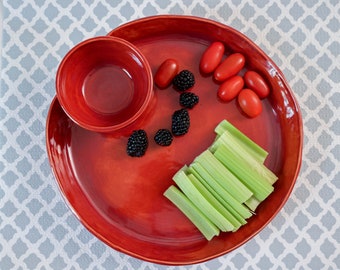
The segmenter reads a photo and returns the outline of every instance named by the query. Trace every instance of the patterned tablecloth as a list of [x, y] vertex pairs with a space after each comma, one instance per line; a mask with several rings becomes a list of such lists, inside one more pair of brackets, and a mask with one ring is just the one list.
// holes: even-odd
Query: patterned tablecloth
[[260, 46], [278, 65], [284, 73], [300, 104], [304, 123], [304, 146], [301, 172], [290, 198], [278, 216], [257, 236], [233, 252], [205, 263], [177, 268], [185, 269], [340, 269], [340, 62], [340, 2], [336, 0], [299, 0], [248, 1], [188, 0], [183, 1], [155, 0], [85, 0], [81, 1], [61, 0], [4, 0], [2, 5], [2, 34], [0, 119], [0, 269], [173, 269], [142, 261], [112, 250], [87, 231], [65, 204], [49, 166], [45, 146], [45, 120], [50, 103], [55, 94], [55, 75], [58, 64], [69, 49], [84, 39], [105, 34], [122, 23], [146, 16], [161, 14], [188, 14], [212, 19], [229, 25], [245, 34]]

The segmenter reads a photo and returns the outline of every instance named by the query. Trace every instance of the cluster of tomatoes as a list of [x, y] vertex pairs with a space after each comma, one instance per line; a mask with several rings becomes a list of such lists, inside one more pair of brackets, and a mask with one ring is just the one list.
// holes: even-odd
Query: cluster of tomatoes
[[270, 89], [262, 76], [256, 72], [250, 70], [245, 72], [243, 76], [238, 75], [245, 65], [245, 57], [240, 53], [234, 53], [229, 55], [222, 61], [225, 50], [224, 43], [216, 41], [209, 46], [203, 54], [200, 63], [200, 69], [202, 73], [207, 74], [213, 73], [214, 79], [220, 84], [217, 92], [218, 96], [222, 101], [227, 102], [232, 100], [237, 97], [238, 104], [245, 114], [251, 117], [255, 117], [262, 112], [262, 105], [261, 100], [269, 95]]
[[[222, 60], [225, 52], [225, 47], [222, 42], [216, 41], [211, 44], [205, 51], [202, 56], [200, 62], [200, 71], [204, 74], [213, 74], [213, 78], [219, 85], [217, 93], [219, 98], [224, 102], [228, 102], [237, 97], [237, 101], [240, 107], [245, 114], [252, 118], [258, 116], [262, 111], [262, 104], [261, 100], [268, 96], [270, 92], [270, 88], [262, 76], [255, 71], [249, 70], [245, 72], [243, 76], [238, 75], [245, 65], [245, 57], [240, 53], [232, 53]], [[161, 88], [168, 87], [178, 71], [178, 64], [176, 60], [172, 59], [168, 59], [162, 63], [162, 64], [157, 71], [154, 79], [157, 86]]]

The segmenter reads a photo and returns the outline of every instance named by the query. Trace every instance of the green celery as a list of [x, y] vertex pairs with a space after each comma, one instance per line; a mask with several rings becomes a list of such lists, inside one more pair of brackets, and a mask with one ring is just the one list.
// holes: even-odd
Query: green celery
[[192, 174], [188, 174], [187, 176], [198, 190], [210, 203], [214, 208], [218, 211], [229, 221], [233, 228], [229, 230], [236, 231], [241, 225], [241, 223], [223, 206], [212, 194], [208, 189], [206, 189], [204, 185]]
[[182, 191], [188, 198], [192, 202], [206, 215], [206, 217], [222, 231], [230, 231], [234, 228], [227, 219], [216, 209], [214, 207], [199, 191], [185, 173], [185, 172], [181, 170], [174, 175], [173, 179]]
[[216, 134], [218, 139], [225, 131], [229, 131], [239, 142], [241, 144], [242, 144], [245, 149], [247, 149], [248, 153], [251, 155], [260, 162], [263, 163], [267, 156], [268, 156], [268, 152], [248, 137], [242, 132], [229, 122], [226, 120], [224, 120], [219, 123], [215, 129]]
[[193, 204], [179, 189], [172, 185], [164, 192], [164, 196], [170, 200], [197, 228], [204, 236], [207, 240], [211, 240], [215, 236], [219, 235], [220, 232], [218, 228]]
[[206, 150], [196, 157], [195, 162], [201, 164], [215, 180], [219, 182], [219, 184], [231, 194], [232, 194], [235, 199], [241, 203], [245, 202], [246, 200], [250, 198], [253, 194], [245, 184], [243, 183], [227, 168], [208, 150]]
[[242, 223], [246, 223], [245, 219], [250, 218], [252, 214], [244, 205], [236, 200], [226, 189], [222, 188], [220, 184], [198, 163], [194, 162], [189, 167], [188, 171], [194, 174], [196, 173], [200, 177], [197, 177], [206, 188], [210, 190], [221, 203]]
[[[239, 224], [243, 225], [247, 223], [247, 222], [243, 216], [238, 212], [227, 202], [221, 197], [219, 193], [214, 190], [211, 185], [208, 184], [202, 177], [194, 168], [196, 166], [202, 166], [197, 163], [192, 163], [187, 169], [186, 173], [189, 174], [193, 174], [209, 192], [222, 204], [224, 208], [232, 214]], [[236, 201], [234, 202], [242, 206], [243, 205]], [[248, 216], [249, 211], [246, 210], [247, 215], [245, 216], [249, 217]]]
[[171, 185], [164, 193], [165, 198], [166, 197], [190, 219], [207, 240], [211, 240], [214, 236], [219, 235], [220, 231], [235, 231], [243, 225], [247, 223], [246, 219], [251, 217], [260, 203], [272, 193], [274, 189], [273, 184], [278, 179], [276, 175], [263, 164], [268, 155], [267, 151], [253, 141], [229, 122], [226, 120], [222, 120], [215, 129], [216, 134], [216, 139], [208, 149], [200, 154], [189, 166], [184, 165], [174, 176], [173, 179], [179, 188]]
[[238, 153], [231, 150], [222, 143], [215, 152], [214, 154], [216, 158], [234, 173], [253, 193], [256, 199], [257, 199], [261, 202], [274, 190], [273, 186], [269, 183], [260, 175], [256, 171], [252, 169], [252, 166], [247, 163], [242, 156], [238, 155]]
[[278, 178], [273, 172], [266, 167], [263, 163], [258, 161], [254, 156], [250, 155], [248, 151], [240, 143], [235, 136], [228, 131], [226, 131], [211, 145], [210, 150], [214, 153], [222, 144], [228, 148], [236, 154], [248, 164], [247, 166], [251, 167], [255, 171], [257, 175], [261, 175], [270, 185], [274, 184]]
[[253, 196], [250, 198], [245, 202], [244, 203], [250, 210], [255, 211], [258, 206], [260, 203], [260, 201], [258, 200]]

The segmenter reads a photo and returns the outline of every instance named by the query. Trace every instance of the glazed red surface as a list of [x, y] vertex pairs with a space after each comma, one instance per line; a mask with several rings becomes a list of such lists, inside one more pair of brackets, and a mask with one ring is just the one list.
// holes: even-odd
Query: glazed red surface
[[[46, 139], [50, 162], [62, 192], [70, 206], [78, 217], [89, 230], [113, 248], [139, 258], [158, 263], [175, 265], [201, 262], [226, 253], [240, 246], [260, 231], [279, 211], [289, 196], [296, 180], [301, 163], [302, 131], [301, 117], [298, 106], [282, 74], [272, 61], [249, 40], [234, 30], [224, 25], [203, 19], [181, 16], [158, 16], [131, 22], [112, 31], [110, 35], [118, 36], [134, 43], [143, 53], [149, 61], [153, 74], [166, 58], [178, 59], [180, 70], [189, 68], [194, 74], [197, 82], [191, 91], [200, 96], [200, 103], [190, 111], [191, 125], [189, 133], [181, 137], [176, 137], [170, 147], [160, 147], [154, 143], [152, 137], [159, 128], [170, 128], [172, 111], [179, 109], [179, 93], [170, 87], [163, 90], [154, 87], [154, 96], [152, 102], [143, 118], [121, 132], [102, 134], [83, 129], [70, 120], [64, 112], [56, 99], [52, 102], [48, 118]], [[279, 176], [274, 193], [257, 208], [257, 215], [249, 219], [249, 222], [235, 233], [224, 233], [208, 242], [203, 237], [175, 206], [171, 204], [162, 194], [172, 183], [172, 175], [185, 164], [190, 164], [194, 158], [211, 144], [215, 136], [213, 130], [222, 119], [227, 119], [270, 153], [265, 164]], [[236, 100], [226, 103], [221, 102], [217, 96], [218, 85], [210, 76], [203, 76], [199, 70], [200, 57], [209, 44], [217, 40], [222, 41], [228, 46], [226, 52], [242, 52], [246, 57], [246, 69], [254, 69], [267, 79], [272, 90], [270, 96], [263, 101], [263, 111], [260, 116], [252, 119], [246, 117], [237, 105]], [[145, 156], [141, 158], [129, 158], [125, 152], [127, 137], [135, 128], [144, 128], [149, 135], [150, 144]]]
[[114, 114], [119, 113], [129, 106], [133, 100], [134, 92], [134, 84], [131, 75], [127, 71], [123, 70], [119, 67], [112, 65], [109, 66], [105, 65], [99, 68], [92, 70], [84, 80], [83, 89], [82, 93], [86, 103], [95, 111], [101, 114]]
[[84, 41], [72, 48], [63, 59], [58, 68], [56, 79], [56, 91], [60, 104], [71, 119], [81, 126], [92, 131], [107, 132], [119, 129], [128, 125], [144, 112], [149, 102], [152, 95], [152, 84], [153, 80], [150, 68], [146, 59], [133, 45], [122, 39], [105, 36], [92, 38]]

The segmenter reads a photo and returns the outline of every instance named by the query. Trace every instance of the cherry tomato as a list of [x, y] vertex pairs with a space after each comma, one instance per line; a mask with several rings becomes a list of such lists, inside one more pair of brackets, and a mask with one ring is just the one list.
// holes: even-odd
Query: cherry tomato
[[237, 75], [228, 79], [221, 84], [218, 90], [218, 94], [219, 98], [223, 101], [230, 101], [235, 98], [242, 89], [244, 85], [244, 81], [242, 77]]
[[155, 84], [160, 88], [165, 88], [170, 85], [173, 79], [176, 75], [178, 72], [179, 66], [176, 60], [172, 59], [167, 59], [161, 64], [156, 73], [154, 79]]
[[258, 116], [262, 111], [262, 105], [261, 101], [256, 93], [250, 89], [242, 89], [238, 95], [238, 101], [239, 105], [244, 113], [248, 115], [248, 116], [252, 118]]
[[232, 76], [237, 75], [237, 73], [241, 71], [245, 64], [245, 57], [240, 53], [235, 53], [230, 55], [215, 69], [214, 76], [215, 80], [219, 81], [223, 81]]
[[270, 90], [268, 85], [265, 81], [263, 77], [261, 75], [254, 71], [247, 71], [244, 75], [244, 79], [246, 86], [254, 91], [261, 99], [267, 97], [269, 94]]
[[225, 48], [223, 43], [219, 42], [213, 42], [205, 51], [202, 56], [200, 62], [200, 70], [204, 73], [209, 73], [213, 72], [220, 63], [222, 59], [224, 52]]

